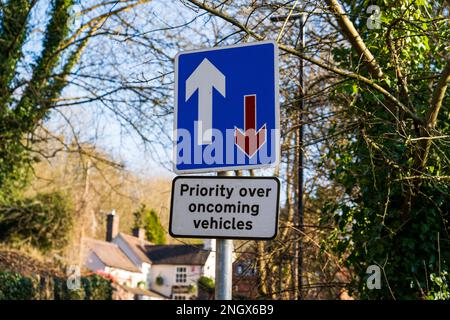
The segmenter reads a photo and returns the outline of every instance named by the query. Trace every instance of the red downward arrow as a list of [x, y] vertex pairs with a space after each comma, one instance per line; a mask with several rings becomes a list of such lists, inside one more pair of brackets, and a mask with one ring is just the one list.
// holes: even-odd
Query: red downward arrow
[[265, 143], [266, 139], [266, 123], [256, 132], [256, 95], [245, 95], [244, 98], [244, 126], [245, 124], [244, 133], [240, 128], [235, 128], [235, 144], [250, 158], [254, 156], [261, 146]]

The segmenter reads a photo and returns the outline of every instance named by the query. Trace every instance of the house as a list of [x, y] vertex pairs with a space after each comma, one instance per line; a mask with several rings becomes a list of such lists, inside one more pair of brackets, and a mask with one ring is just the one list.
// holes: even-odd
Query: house
[[151, 282], [151, 287], [155, 290], [176, 300], [183, 300], [196, 299], [198, 295], [197, 281], [202, 276], [214, 278], [215, 264], [215, 253], [211, 250], [215, 240], [209, 240], [203, 245], [156, 245], [147, 247], [147, 254], [152, 262]]
[[87, 238], [83, 238], [84, 258], [84, 266], [94, 272], [107, 274], [113, 277], [123, 289], [130, 291], [130, 296], [139, 299], [174, 299], [178, 300], [197, 299], [198, 295], [197, 283], [200, 277], [204, 276], [214, 278], [215, 262], [215, 240], [206, 240], [202, 245], [155, 245], [145, 240], [144, 229], [132, 229], [132, 235], [119, 232], [119, 217], [114, 210], [107, 215], [106, 236], [106, 241]]
[[131, 287], [137, 287], [140, 282], [144, 281], [144, 277], [139, 268], [131, 262], [122, 250], [116, 244], [104, 241], [88, 238], [83, 238], [83, 248], [87, 251], [84, 259], [86, 268], [93, 271], [110, 275], [112, 277], [119, 283]]
[[119, 297], [114, 299], [123, 300], [166, 300], [169, 298], [164, 296], [153, 291], [144, 289], [140, 287], [134, 288], [136, 287], [129, 287], [124, 285], [120, 285], [118, 283], [115, 287], [115, 291], [119, 291], [122, 293], [119, 295], [115, 295]]
[[151, 277], [150, 272], [151, 262], [145, 252], [147, 247], [151, 246], [151, 243], [145, 240], [144, 229], [133, 229], [133, 236], [122, 233], [117, 234], [111, 241], [113, 243], [117, 245], [124, 253], [132, 263], [134, 265], [139, 269], [144, 281], [147, 285], [149, 287]]

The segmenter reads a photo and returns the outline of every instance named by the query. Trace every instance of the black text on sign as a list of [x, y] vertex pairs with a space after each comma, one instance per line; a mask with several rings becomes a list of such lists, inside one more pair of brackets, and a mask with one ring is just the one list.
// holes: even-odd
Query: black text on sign
[[181, 176], [174, 179], [172, 189], [172, 197], [170, 223], [170, 234], [174, 237], [218, 238], [241, 239], [273, 239], [277, 233], [280, 181], [274, 177], [227, 177]]

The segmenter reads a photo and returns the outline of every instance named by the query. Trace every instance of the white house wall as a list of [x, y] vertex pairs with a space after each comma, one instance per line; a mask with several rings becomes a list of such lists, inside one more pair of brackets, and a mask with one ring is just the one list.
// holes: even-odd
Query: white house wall
[[[185, 286], [193, 285], [197, 286], [197, 282], [200, 276], [204, 275], [203, 274], [202, 266], [198, 265], [164, 265], [152, 265], [151, 276], [151, 289], [162, 294], [167, 296], [171, 296], [172, 292], [172, 286], [182, 285]], [[176, 271], [178, 267], [186, 267], [186, 273], [187, 275], [185, 283], [176, 283]], [[163, 278], [163, 284], [159, 286], [156, 282], [156, 278], [160, 276]]]
[[131, 261], [136, 267], [140, 269], [143, 275], [144, 281], [146, 282], [147, 288], [151, 288], [151, 278], [150, 271], [151, 273], [151, 268], [150, 264], [141, 261], [141, 260], [134, 252], [129, 246], [127, 242], [125, 242], [123, 238], [119, 235], [113, 239], [113, 243], [114, 243], [119, 246], [119, 247]]
[[209, 255], [206, 261], [202, 271], [204, 276], [209, 277], [214, 279], [215, 277], [215, 263], [216, 255], [214, 251], [212, 251]]
[[85, 262], [85, 267], [90, 270], [94, 272], [100, 272], [104, 273], [109, 274], [115, 278], [121, 284], [126, 285], [132, 287], [137, 287], [137, 284], [142, 281], [146, 281], [146, 276], [143, 274], [115, 268], [106, 266], [98, 257], [94, 252], [90, 251]]
[[119, 284], [125, 285], [134, 288], [138, 286], [138, 283], [146, 280], [143, 274], [115, 268], [110, 267], [106, 267], [105, 272], [109, 274], [115, 278]]

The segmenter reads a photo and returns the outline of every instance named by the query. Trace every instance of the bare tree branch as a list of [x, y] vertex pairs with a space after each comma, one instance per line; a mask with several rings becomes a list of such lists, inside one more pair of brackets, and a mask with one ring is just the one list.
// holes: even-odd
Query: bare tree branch
[[383, 72], [370, 51], [366, 46], [364, 42], [357, 31], [354, 26], [337, 0], [325, 0], [333, 14], [334, 14], [341, 29], [341, 30], [348, 39], [351, 44], [364, 59], [368, 67], [371, 74], [374, 78], [381, 79], [383, 76]]
[[443, 71], [433, 92], [431, 104], [431, 108], [427, 114], [426, 121], [427, 127], [431, 128], [435, 127], [438, 115], [443, 102], [448, 84], [450, 80], [450, 58], [447, 62], [445, 67]]
[[[377, 84], [372, 80], [353, 72], [329, 65], [317, 59], [310, 57], [295, 49], [282, 44], [278, 44], [279, 48], [286, 52], [287, 52], [302, 58], [324, 69], [335, 73], [339, 75], [357, 80], [368, 85], [382, 94], [390, 101], [396, 105], [418, 123], [423, 124], [424, 121], [394, 96], [381, 86]], [[242, 24], [242, 23], [221, 11], [211, 7], [197, 0], [188, 0], [188, 1], [209, 12], [229, 22], [257, 40], [264, 40], [264, 37], [258, 34]]]

